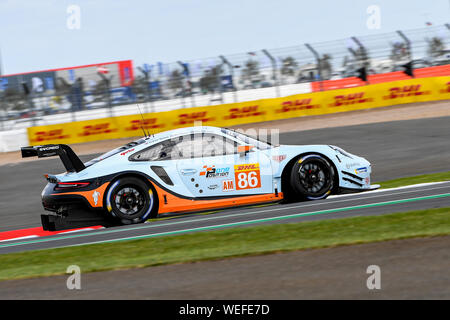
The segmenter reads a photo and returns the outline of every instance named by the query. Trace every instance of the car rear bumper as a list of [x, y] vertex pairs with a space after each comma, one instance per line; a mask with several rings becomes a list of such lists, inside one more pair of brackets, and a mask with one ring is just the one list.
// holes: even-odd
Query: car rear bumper
[[45, 210], [53, 212], [52, 213], [41, 215], [41, 221], [44, 230], [53, 231], [94, 226], [101, 225], [107, 227], [117, 225], [102, 207], [94, 208], [85, 196], [68, 192], [55, 191], [55, 183], [48, 183], [42, 193], [42, 203]]

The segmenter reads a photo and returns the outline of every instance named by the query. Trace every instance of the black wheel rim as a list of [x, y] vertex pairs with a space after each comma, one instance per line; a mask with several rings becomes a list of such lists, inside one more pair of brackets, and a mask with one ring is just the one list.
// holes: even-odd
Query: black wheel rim
[[317, 161], [314, 161], [303, 164], [299, 169], [299, 179], [302, 186], [308, 193], [315, 195], [320, 193], [327, 188], [330, 174], [328, 167], [324, 163]]
[[125, 186], [117, 191], [114, 198], [114, 202], [116, 207], [122, 214], [130, 216], [136, 214], [142, 210], [145, 206], [145, 198], [142, 190], [139, 188], [129, 186]]

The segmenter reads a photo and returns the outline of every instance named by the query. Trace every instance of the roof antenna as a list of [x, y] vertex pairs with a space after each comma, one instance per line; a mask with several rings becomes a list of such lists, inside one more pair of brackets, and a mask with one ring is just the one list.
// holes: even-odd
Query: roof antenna
[[138, 103], [137, 106], [140, 114], [143, 121], [141, 126], [142, 132], [143, 130], [144, 136], [145, 138], [149, 137], [149, 134], [147, 133], [146, 132], [143, 125], [145, 122], [145, 121], [140, 108]]

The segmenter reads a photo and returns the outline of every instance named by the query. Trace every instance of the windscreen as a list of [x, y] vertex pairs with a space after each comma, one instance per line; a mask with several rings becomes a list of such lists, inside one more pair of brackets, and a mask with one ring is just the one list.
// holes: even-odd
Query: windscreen
[[243, 134], [243, 133], [228, 129], [222, 129], [222, 132], [233, 137], [238, 139], [246, 144], [254, 146], [260, 150], [266, 150], [275, 147], [268, 142], [261, 141], [254, 138], [250, 136]]

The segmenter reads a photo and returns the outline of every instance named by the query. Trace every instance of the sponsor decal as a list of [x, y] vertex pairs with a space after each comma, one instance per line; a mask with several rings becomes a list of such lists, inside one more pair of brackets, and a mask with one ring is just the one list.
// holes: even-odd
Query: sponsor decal
[[225, 120], [240, 118], [249, 117], [260, 116], [266, 114], [266, 112], [265, 111], [261, 111], [260, 112], [258, 104], [253, 106], [245, 106], [241, 108], [232, 108], [228, 110], [229, 114], [224, 117]]
[[39, 151], [43, 151], [58, 150], [59, 148], [59, 146], [52, 146], [48, 147], [43, 147], [39, 148]]
[[360, 166], [360, 163], [347, 163], [346, 166], [347, 169], [350, 169], [351, 167]]
[[253, 164], [235, 165], [234, 168], [235, 172], [236, 190], [239, 190], [255, 188], [260, 188], [261, 186], [260, 170], [259, 163], [255, 163]]
[[450, 82], [448, 82], [447, 81], [446, 86], [444, 89], [440, 89], [440, 93], [450, 93]]
[[206, 166], [202, 166], [204, 170], [199, 173], [200, 176], [204, 176], [207, 178], [219, 178], [228, 177], [229, 175], [229, 167], [217, 168], [214, 165], [210, 167]]
[[31, 138], [30, 141], [33, 144], [39, 142], [54, 140], [59, 140], [68, 138], [71, 136], [68, 134], [64, 134], [64, 133], [63, 129], [53, 129], [55, 130], [43, 131], [39, 131], [34, 133], [34, 137]]
[[124, 131], [138, 131], [142, 129], [142, 128], [147, 129], [157, 129], [165, 127], [165, 124], [158, 124], [157, 122], [158, 118], [147, 118], [145, 119], [136, 119], [132, 120], [129, 122], [129, 126], [125, 127]]
[[208, 189], [213, 190], [218, 188], [218, 186], [219, 185], [216, 184], [208, 186]]
[[98, 203], [98, 199], [100, 194], [98, 191], [94, 191], [93, 195], [92, 195], [95, 205], [99, 204]]
[[389, 94], [383, 97], [384, 100], [394, 99], [406, 97], [411, 96], [423, 95], [427, 95], [430, 94], [430, 91], [424, 91], [419, 89], [421, 89], [421, 85], [419, 84], [417, 85], [408, 85], [400, 87], [395, 87], [389, 88]]
[[282, 102], [282, 107], [278, 109], [275, 110], [276, 113], [282, 113], [300, 110], [306, 110], [320, 108], [320, 104], [311, 104], [312, 100], [313, 99], [310, 98], [306, 99], [299, 99], [287, 101]]
[[335, 102], [328, 105], [331, 107], [336, 107], [349, 105], [358, 104], [374, 101], [373, 100], [372, 98], [363, 97], [365, 96], [365, 92], [360, 92], [358, 93], [354, 93], [342, 95], [334, 96]]
[[234, 181], [232, 180], [223, 180], [222, 183], [222, 190], [223, 192], [234, 191]]
[[367, 172], [367, 167], [361, 167], [356, 169], [355, 168], [355, 172], [356, 174], [365, 173]]
[[366, 185], [370, 185], [370, 177], [366, 177], [365, 180]]
[[198, 121], [207, 122], [215, 120], [215, 118], [213, 117], [208, 117], [208, 111], [202, 111], [200, 112], [196, 112], [181, 114], [178, 117], [178, 121], [175, 122], [174, 125], [179, 125], [194, 124], [194, 122]]
[[272, 159], [277, 162], [281, 162], [280, 163], [285, 160], [287, 156], [285, 155], [275, 155], [271, 157], [273, 158]]
[[118, 131], [118, 129], [114, 129], [110, 128], [110, 123], [99, 123], [101, 124], [92, 125], [88, 125], [83, 127], [83, 132], [79, 133], [78, 136], [87, 136], [103, 134], [112, 133]]
[[119, 154], [123, 156], [127, 154], [128, 153], [132, 152], [136, 149], [133, 148], [128, 150], [127, 150]]

